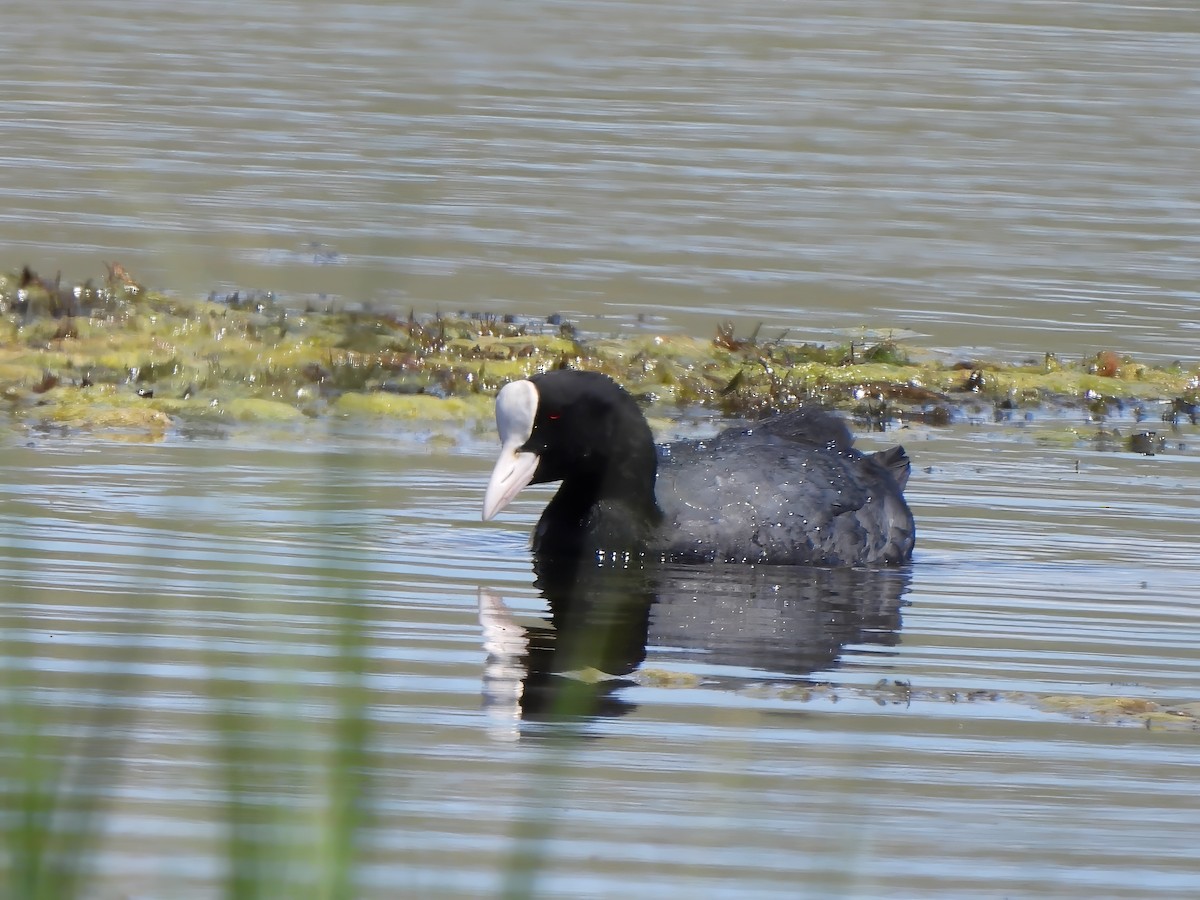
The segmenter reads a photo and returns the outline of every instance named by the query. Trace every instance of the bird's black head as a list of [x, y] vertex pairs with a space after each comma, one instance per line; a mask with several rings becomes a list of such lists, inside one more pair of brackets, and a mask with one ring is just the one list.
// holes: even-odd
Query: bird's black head
[[486, 521], [497, 513], [528, 483], [563, 482], [547, 513], [567, 524], [592, 518], [597, 507], [614, 504], [634, 515], [657, 520], [654, 490], [657, 460], [652, 434], [634, 399], [610, 378], [600, 373], [558, 369], [504, 386], [497, 398], [496, 415], [503, 449], [486, 492], [483, 515]]
[[610, 487], [617, 488], [621, 482], [646, 476], [647, 467], [652, 488], [656, 461], [651, 431], [632, 397], [607, 376], [594, 372], [559, 370], [532, 377], [529, 381], [536, 387], [539, 399], [532, 432], [523, 448], [539, 455], [540, 462], [533, 483], [580, 479], [595, 483], [616, 482]]

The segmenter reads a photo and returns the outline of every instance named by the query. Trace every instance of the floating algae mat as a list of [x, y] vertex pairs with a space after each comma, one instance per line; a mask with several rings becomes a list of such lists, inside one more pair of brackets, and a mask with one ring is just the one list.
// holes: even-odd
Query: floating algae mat
[[728, 325], [707, 339], [673, 336], [604, 337], [581, 334], [568, 323], [505, 317], [404, 315], [386, 311], [298, 308], [264, 293], [188, 300], [148, 290], [120, 265], [113, 264], [101, 280], [72, 284], [40, 277], [30, 270], [0, 276], [0, 396], [13, 425], [159, 433], [190, 420], [279, 423], [320, 417], [382, 417], [456, 421], [491, 415], [491, 396], [503, 382], [549, 368], [568, 366], [605, 371], [659, 410], [700, 406], [726, 416], [754, 418], [812, 399], [836, 406], [873, 425], [901, 417], [940, 424], [972, 411], [1082, 405], [1099, 414], [1114, 406], [1161, 402], [1169, 420], [1185, 417], [1195, 423], [1200, 395], [1200, 370], [1194, 366], [1149, 367], [1111, 350], [1074, 363], [1046, 354], [1018, 366], [974, 360], [948, 362], [916, 358], [917, 351], [890, 340], [829, 346], [755, 335], [739, 338]]

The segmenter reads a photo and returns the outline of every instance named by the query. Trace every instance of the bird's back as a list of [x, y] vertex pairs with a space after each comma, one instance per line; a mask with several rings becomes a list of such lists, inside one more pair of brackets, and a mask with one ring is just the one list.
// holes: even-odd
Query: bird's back
[[854, 449], [851, 435], [840, 418], [818, 407], [805, 407], [750, 428], [731, 428], [708, 440], [676, 442], [661, 449], [656, 495], [665, 516], [658, 549], [673, 559], [684, 561], [712, 560], [834, 566], [902, 563], [910, 558], [914, 533], [913, 519], [902, 494], [910, 463], [901, 446], [867, 456]]

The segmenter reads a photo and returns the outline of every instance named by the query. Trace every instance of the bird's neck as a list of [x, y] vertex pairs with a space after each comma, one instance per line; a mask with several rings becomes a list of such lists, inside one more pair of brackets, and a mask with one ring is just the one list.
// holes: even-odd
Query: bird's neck
[[586, 554], [594, 551], [641, 552], [664, 517], [655, 500], [656, 459], [652, 456], [649, 460], [626, 460], [627, 464], [609, 467], [600, 471], [575, 474], [564, 480], [545, 510], [534, 535], [534, 552], [553, 554]]

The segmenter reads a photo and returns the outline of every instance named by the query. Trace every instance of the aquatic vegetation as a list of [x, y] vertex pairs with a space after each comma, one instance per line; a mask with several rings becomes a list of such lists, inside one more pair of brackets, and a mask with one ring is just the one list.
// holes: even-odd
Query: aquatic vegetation
[[[960, 690], [922, 687], [905, 680], [880, 678], [876, 683], [864, 685], [811, 682], [784, 685], [762, 684], [743, 689], [744, 694], [803, 704], [836, 704], [842, 701], [870, 701], [879, 706], [910, 706], [920, 703], [974, 704], [979, 703], [1009, 703], [1037, 710], [1049, 715], [1083, 720], [1099, 725], [1133, 727], [1157, 730], [1200, 732], [1200, 703], [1162, 703], [1136, 696], [1095, 696], [1079, 694], [1059, 694], [987, 689]], [[699, 686], [698, 681], [686, 673], [655, 669], [638, 672], [638, 683], [655, 688], [691, 688]]]
[[237, 293], [192, 300], [146, 288], [115, 262], [100, 280], [69, 284], [28, 269], [0, 276], [0, 400], [12, 423], [24, 426], [162, 432], [187, 419], [248, 422], [370, 416], [447, 420], [490, 416], [485, 397], [510, 380], [563, 365], [599, 370], [625, 384], [648, 405], [661, 408], [705, 407], [725, 416], [758, 418], [815, 398], [851, 413], [863, 426], [881, 428], [895, 419], [941, 425], [966, 415], [1012, 416], [1015, 411], [1054, 406], [1076, 407], [1095, 418], [1154, 400], [1169, 404], [1164, 419], [1196, 422], [1200, 406], [1200, 369], [1196, 364], [1148, 365], [1110, 349], [1074, 362], [1045, 354], [1016, 365], [984, 360], [938, 360], [891, 339], [821, 345], [755, 332], [739, 338], [732, 325], [722, 325], [710, 339], [671, 335], [614, 337], [584, 335], [556, 316], [548, 320], [461, 314], [424, 316], [335, 306], [294, 308], [270, 293]]

